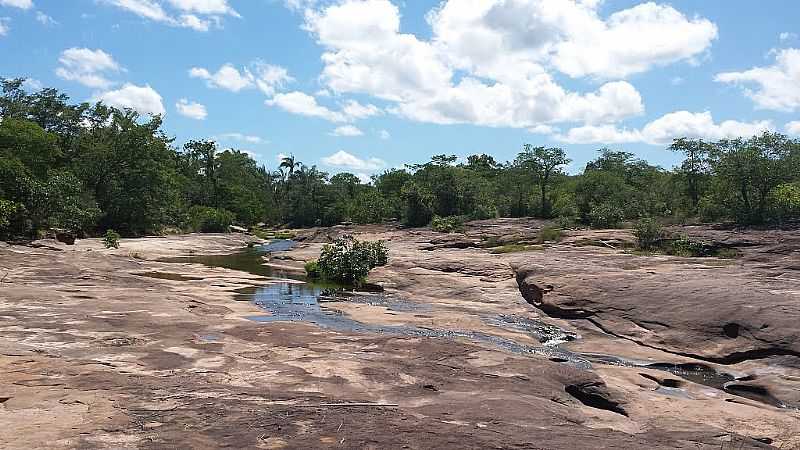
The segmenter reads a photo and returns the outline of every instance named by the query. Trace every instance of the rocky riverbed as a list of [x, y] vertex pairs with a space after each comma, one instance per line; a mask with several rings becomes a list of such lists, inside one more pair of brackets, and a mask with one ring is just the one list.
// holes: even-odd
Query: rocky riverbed
[[[740, 231], [711, 227], [684, 227], [673, 231], [734, 251], [735, 259], [640, 255], [625, 249], [633, 237], [625, 230], [569, 231], [559, 243], [536, 243], [540, 220], [503, 219], [470, 223], [464, 234], [442, 234], [423, 229], [406, 230], [391, 226], [339, 227], [303, 231], [294, 245], [260, 247], [259, 239], [241, 234], [172, 236], [122, 240], [121, 249], [107, 251], [98, 240], [80, 240], [73, 246], [43, 241], [31, 246], [0, 245], [0, 448], [553, 448], [800, 448], [800, 234], [796, 231]], [[369, 279], [384, 292], [345, 293], [303, 283], [299, 268], [327, 242], [343, 233], [388, 241], [390, 264], [372, 271]], [[505, 243], [520, 251], [496, 252]]]

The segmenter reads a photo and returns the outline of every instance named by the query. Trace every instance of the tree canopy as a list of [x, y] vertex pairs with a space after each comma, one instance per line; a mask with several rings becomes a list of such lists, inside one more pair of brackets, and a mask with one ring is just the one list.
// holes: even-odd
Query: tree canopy
[[800, 219], [800, 142], [777, 133], [713, 142], [678, 137], [667, 149], [685, 155], [684, 161], [672, 170], [654, 166], [626, 151], [602, 148], [578, 175], [565, 172], [571, 161], [564, 149], [524, 144], [514, 160], [500, 163], [488, 154], [470, 155], [461, 163], [455, 155], [435, 154], [429, 161], [375, 174], [367, 184], [351, 173], [329, 174], [293, 156], [286, 157], [271, 171], [240, 150], [220, 148], [213, 140], [191, 140], [179, 148], [164, 130], [161, 116], [142, 117], [134, 111], [117, 109], [100, 103], [71, 103], [68, 97], [51, 88], [27, 93], [20, 78], [0, 81], [0, 235], [4, 237], [35, 237], [55, 228], [98, 235], [111, 228], [128, 235], [177, 231], [223, 231], [231, 224], [305, 227], [345, 222], [368, 223], [399, 220], [410, 226], [425, 226], [436, 216], [466, 219], [530, 216], [556, 218], [601, 227], [646, 217], [660, 217], [675, 221], [702, 220], [728, 220], [743, 224], [772, 224]]

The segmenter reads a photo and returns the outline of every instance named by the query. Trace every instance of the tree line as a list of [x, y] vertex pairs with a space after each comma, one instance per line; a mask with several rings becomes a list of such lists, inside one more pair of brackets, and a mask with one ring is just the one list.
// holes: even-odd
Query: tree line
[[435, 216], [471, 219], [532, 216], [597, 227], [615, 227], [626, 221], [647, 217], [670, 221], [732, 221], [742, 224], [778, 224], [800, 218], [800, 142], [777, 133], [713, 142], [679, 138], [667, 148], [686, 157], [680, 166], [670, 169], [654, 166], [628, 152], [604, 148], [577, 176], [564, 172], [570, 161], [563, 149], [525, 145], [513, 161], [499, 162], [488, 154], [472, 155], [460, 163], [455, 156], [437, 155], [423, 163], [385, 171], [366, 184], [350, 172], [330, 175], [289, 155], [272, 172], [242, 151], [221, 148], [211, 140], [193, 140], [178, 148], [163, 129], [161, 116], [143, 117], [131, 110], [121, 110], [98, 103], [71, 103], [66, 95], [48, 87], [32, 94], [24, 90], [22, 79], [3, 79], [0, 100], [0, 237], [38, 237], [51, 230], [66, 230], [79, 234], [98, 234], [110, 228], [129, 235], [185, 231], [225, 231], [230, 224], [302, 227], [350, 222], [371, 224], [396, 219], [410, 226], [426, 226]]

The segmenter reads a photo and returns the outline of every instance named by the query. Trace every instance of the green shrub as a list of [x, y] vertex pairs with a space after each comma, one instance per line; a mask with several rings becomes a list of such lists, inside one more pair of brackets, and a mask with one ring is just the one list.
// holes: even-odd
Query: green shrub
[[707, 252], [704, 244], [700, 242], [694, 241], [685, 236], [682, 236], [672, 242], [667, 249], [667, 253], [677, 256], [690, 257], [705, 256]]
[[594, 205], [589, 213], [589, 219], [590, 225], [594, 228], [618, 228], [624, 217], [624, 211], [619, 207], [610, 203], [599, 203], [601, 204]]
[[326, 244], [323, 248], [319, 258], [316, 262], [316, 269], [313, 265], [306, 267], [307, 274], [311, 268], [313, 273], [315, 268], [319, 278], [340, 283], [357, 286], [363, 283], [370, 270], [375, 267], [386, 264], [388, 257], [388, 251], [384, 243], [380, 241], [374, 242], [362, 242], [349, 236], [344, 236], [337, 239], [331, 244]]
[[320, 273], [319, 265], [317, 260], [313, 260], [305, 263], [304, 267], [306, 274], [309, 278], [315, 279], [320, 278], [321, 274]]
[[725, 207], [710, 197], [704, 197], [699, 200], [697, 208], [698, 215], [701, 221], [706, 223], [717, 222], [729, 215], [729, 213]]
[[14, 202], [6, 200], [0, 199], [0, 230], [2, 230], [7, 227], [8, 227], [14, 214], [18, 211], [20, 205]]
[[563, 235], [561, 228], [552, 226], [548, 226], [543, 228], [539, 231], [537, 240], [541, 243], [546, 242], [557, 242], [562, 239]]
[[462, 217], [458, 216], [450, 216], [446, 217], [434, 216], [431, 222], [431, 229], [436, 232], [449, 233], [460, 232], [464, 231], [464, 222]]
[[189, 211], [190, 223], [193, 231], [204, 233], [220, 233], [227, 232], [230, 225], [232, 225], [235, 217], [233, 213], [224, 209], [201, 206], [194, 206]]
[[577, 227], [577, 218], [574, 216], [559, 216], [556, 220], [557, 226], [562, 229], [571, 229]]
[[650, 250], [656, 248], [660, 243], [663, 237], [663, 230], [661, 225], [653, 218], [642, 218], [634, 225], [633, 233], [637, 240], [637, 248], [644, 250]]
[[800, 217], [800, 183], [791, 184], [787, 183], [781, 185], [774, 189], [770, 196], [774, 207], [776, 218], [780, 220], [787, 220]]
[[119, 248], [120, 235], [114, 230], [108, 229], [103, 237], [103, 242], [106, 248]]
[[359, 241], [355, 240], [352, 246], [368, 255], [370, 265], [373, 267], [377, 267], [386, 265], [388, 261], [388, 249], [386, 245], [383, 241]]

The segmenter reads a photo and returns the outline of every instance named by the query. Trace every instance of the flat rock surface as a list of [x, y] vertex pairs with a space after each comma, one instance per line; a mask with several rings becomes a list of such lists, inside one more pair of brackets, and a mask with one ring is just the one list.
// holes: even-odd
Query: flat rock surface
[[[120, 249], [106, 251], [98, 240], [80, 240], [73, 246], [43, 241], [34, 246], [0, 245], [0, 448], [529, 448], [558, 449], [599, 448], [756, 448], [771, 444], [793, 449], [800, 445], [800, 413], [768, 399], [796, 405], [800, 370], [797, 360], [798, 297], [796, 243], [791, 236], [749, 234], [736, 240], [744, 256], [734, 260], [636, 256], [606, 245], [585, 245], [587, 241], [613, 244], [632, 239], [625, 231], [573, 231], [560, 244], [546, 244], [521, 253], [491, 254], [485, 243], [535, 242], [542, 221], [506, 219], [471, 223], [465, 234], [451, 235], [386, 226], [342, 227], [304, 231], [301, 245], [265, 260], [284, 276], [318, 254], [321, 245], [343, 233], [388, 241], [391, 263], [372, 272], [370, 281], [384, 286], [384, 295], [332, 299], [319, 305], [332, 322], [249, 320], [269, 314], [241, 294], [297, 282], [179, 260], [163, 261], [167, 257], [233, 253], [258, 239], [241, 234], [172, 236], [122, 240]], [[672, 373], [657, 364], [698, 365], [737, 377], [731, 391]], [[718, 240], [728, 237], [723, 231], [699, 228], [686, 231]], [[542, 291], [540, 300], [523, 297], [519, 288]], [[738, 336], [732, 336], [729, 323], [737, 324]]]

